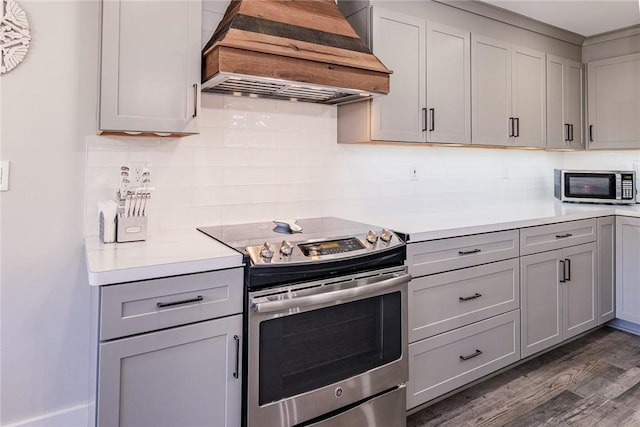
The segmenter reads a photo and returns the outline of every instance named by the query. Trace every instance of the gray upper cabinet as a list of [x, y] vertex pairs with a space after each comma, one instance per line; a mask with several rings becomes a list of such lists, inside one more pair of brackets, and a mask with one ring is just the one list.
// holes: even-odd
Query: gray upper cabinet
[[427, 25], [427, 116], [427, 142], [454, 143], [471, 143], [471, 115], [470, 40], [470, 32], [429, 21]]
[[409, 16], [376, 7], [372, 7], [372, 30], [373, 51], [386, 66], [393, 71], [390, 83], [390, 94], [372, 100], [371, 123], [371, 140], [379, 140], [418, 142], [426, 141], [424, 113], [426, 107], [425, 72], [425, 40], [426, 22], [422, 19]]
[[545, 52], [514, 46], [509, 43], [474, 34], [472, 38], [472, 138], [472, 144], [535, 147], [545, 147], [546, 120], [545, 115], [546, 89], [545, 66]]
[[166, 134], [190, 134], [198, 132], [197, 116], [199, 111], [200, 76], [201, 0], [144, 1], [126, 0], [102, 1], [102, 19], [99, 114], [98, 121], [99, 131], [106, 132], [149, 133]]
[[640, 86], [640, 53], [627, 55], [594, 61], [587, 63], [588, 81], [588, 137], [590, 149], [634, 148], [640, 147]]
[[374, 6], [351, 14], [349, 20], [362, 36], [368, 37], [369, 28], [362, 16], [363, 10], [371, 13], [371, 30], [372, 50], [385, 65], [392, 70], [389, 94], [375, 98], [371, 102], [340, 106], [339, 111], [338, 137], [340, 142], [387, 141], [449, 143], [467, 144], [471, 142], [470, 89], [470, 32], [429, 21], [421, 18]]
[[583, 128], [583, 69], [580, 63], [556, 56], [547, 53], [547, 97], [546, 101], [547, 109], [547, 131], [546, 135], [548, 148], [571, 149], [584, 149]]

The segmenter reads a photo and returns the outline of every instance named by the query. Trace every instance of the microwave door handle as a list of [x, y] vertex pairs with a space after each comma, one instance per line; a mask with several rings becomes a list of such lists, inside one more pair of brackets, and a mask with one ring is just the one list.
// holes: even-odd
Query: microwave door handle
[[411, 275], [402, 273], [402, 275], [393, 277], [379, 282], [347, 289], [333, 291], [307, 296], [282, 300], [251, 304], [251, 310], [256, 313], [277, 312], [286, 311], [290, 309], [307, 307], [324, 304], [334, 301], [365, 296], [371, 294], [401, 285], [407, 283], [411, 280]]

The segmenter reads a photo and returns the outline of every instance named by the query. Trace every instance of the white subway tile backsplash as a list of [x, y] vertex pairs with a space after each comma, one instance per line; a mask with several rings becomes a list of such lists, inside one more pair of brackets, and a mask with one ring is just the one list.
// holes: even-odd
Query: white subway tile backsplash
[[[88, 136], [85, 209], [85, 234], [97, 234], [97, 201], [114, 197], [119, 184], [119, 167], [132, 161], [143, 161], [151, 164], [153, 192], [149, 210], [149, 231], [176, 228], [270, 220], [276, 217], [295, 218], [329, 215], [349, 217], [384, 215], [440, 208], [448, 204], [453, 207], [489, 198], [496, 201], [542, 197], [552, 194], [553, 178], [552, 171], [554, 167], [589, 168], [629, 168], [640, 159], [640, 152], [584, 153], [567, 153], [536, 151], [413, 146], [357, 145], [336, 144], [337, 108], [332, 106], [217, 95], [203, 93], [198, 135], [181, 138], [145, 138]], [[418, 180], [410, 181], [409, 170], [414, 165], [418, 170]]]

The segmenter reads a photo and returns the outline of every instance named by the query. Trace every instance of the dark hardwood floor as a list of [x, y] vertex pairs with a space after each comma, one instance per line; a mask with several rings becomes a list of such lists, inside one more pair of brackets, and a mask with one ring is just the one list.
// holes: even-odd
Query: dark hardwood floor
[[640, 426], [640, 337], [606, 327], [598, 330], [428, 407], [408, 417], [406, 427], [449, 426], [508, 426], [512, 427], [559, 426], [631, 426]]

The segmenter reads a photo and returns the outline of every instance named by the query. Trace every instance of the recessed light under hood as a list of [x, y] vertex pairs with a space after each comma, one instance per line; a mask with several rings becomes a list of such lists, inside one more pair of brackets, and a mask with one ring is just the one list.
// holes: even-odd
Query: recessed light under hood
[[229, 94], [240, 96], [262, 97], [329, 104], [337, 104], [361, 100], [389, 92], [389, 77], [391, 73], [369, 50], [346, 20], [333, 0], [233, 0], [214, 34], [203, 50], [202, 91]]

